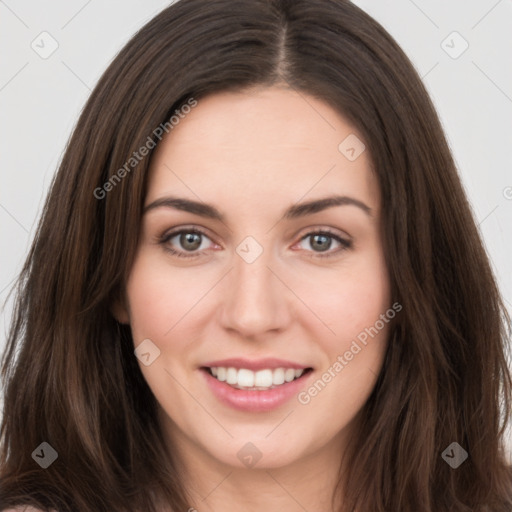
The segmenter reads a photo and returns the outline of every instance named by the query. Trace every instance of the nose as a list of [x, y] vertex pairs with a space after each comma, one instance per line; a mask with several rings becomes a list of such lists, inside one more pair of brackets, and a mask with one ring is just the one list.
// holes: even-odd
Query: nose
[[277, 277], [271, 260], [265, 250], [256, 261], [249, 263], [234, 253], [233, 258], [233, 269], [226, 278], [222, 292], [223, 299], [220, 313], [220, 317], [223, 328], [230, 331], [235, 331], [240, 335], [247, 338], [253, 338], [266, 333], [283, 331], [290, 323], [292, 316], [292, 306], [291, 299], [293, 295]]

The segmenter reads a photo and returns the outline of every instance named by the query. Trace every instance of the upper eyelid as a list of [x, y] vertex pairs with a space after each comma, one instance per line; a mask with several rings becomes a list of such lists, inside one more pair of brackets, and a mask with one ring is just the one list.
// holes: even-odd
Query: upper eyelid
[[[353, 237], [344, 231], [334, 229], [336, 228], [311, 226], [301, 230], [302, 234], [298, 236], [300, 241], [307, 236], [313, 234], [326, 233], [330, 235], [335, 235], [341, 238], [346, 238], [351, 242]], [[162, 239], [166, 239], [185, 232], [198, 232], [214, 241], [215, 236], [210, 235], [207, 229], [193, 225], [186, 225], [182, 227], [172, 228], [164, 232], [159, 238]]]
[[311, 234], [326, 233], [330, 235], [334, 235], [342, 238], [346, 238], [350, 241], [352, 240], [352, 236], [342, 230], [334, 228], [328, 227], [315, 226], [313, 227], [308, 227], [301, 231], [302, 235], [300, 235], [300, 239]]
[[174, 229], [174, 228], [164, 232], [159, 238], [162, 239], [168, 239], [173, 237], [182, 233], [186, 233], [195, 232], [207, 237], [213, 241], [213, 237], [205, 229], [194, 226], [186, 226], [182, 227]]

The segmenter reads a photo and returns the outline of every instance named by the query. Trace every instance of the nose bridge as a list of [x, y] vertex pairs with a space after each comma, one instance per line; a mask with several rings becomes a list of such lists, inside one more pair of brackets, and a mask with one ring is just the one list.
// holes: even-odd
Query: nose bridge
[[289, 314], [287, 301], [284, 288], [275, 277], [269, 267], [272, 267], [272, 251], [270, 247], [264, 249], [260, 244], [256, 245], [255, 241], [248, 239], [239, 244], [233, 257], [233, 269], [227, 281], [223, 304], [222, 319], [225, 327], [239, 331], [245, 336], [249, 336], [268, 331], [282, 328], [288, 320]]

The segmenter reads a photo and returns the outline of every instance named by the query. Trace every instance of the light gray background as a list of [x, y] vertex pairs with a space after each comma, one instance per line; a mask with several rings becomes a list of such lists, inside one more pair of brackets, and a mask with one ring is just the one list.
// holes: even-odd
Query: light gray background
[[[88, 95], [111, 60], [137, 29], [168, 5], [169, 1], [141, 0], [56, 0], [49, 2], [0, 0], [0, 43], [2, 62], [0, 69], [1, 154], [0, 221], [0, 303], [4, 302], [13, 280], [19, 271], [26, 255], [49, 184], [60, 160], [66, 142]], [[411, 59], [425, 82], [439, 113], [509, 310], [512, 314], [512, 53], [512, 0], [355, 0], [357, 4], [382, 24], [395, 38]], [[45, 30], [59, 43], [57, 50], [44, 60], [30, 45], [39, 45], [40, 51], [50, 48], [50, 40], [40, 35]], [[9, 302], [0, 320], [0, 351], [4, 348], [6, 327], [11, 313]], [[470, 45], [465, 52], [453, 59], [464, 47], [464, 40]], [[451, 35], [456, 30], [463, 39]]]

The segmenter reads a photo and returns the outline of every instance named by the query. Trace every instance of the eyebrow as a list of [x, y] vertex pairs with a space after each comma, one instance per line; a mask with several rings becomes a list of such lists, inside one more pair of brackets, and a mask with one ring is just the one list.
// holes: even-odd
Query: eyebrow
[[[332, 207], [349, 205], [354, 206], [362, 210], [367, 216], [372, 217], [372, 209], [363, 202], [357, 199], [347, 196], [334, 195], [324, 198], [301, 203], [294, 204], [287, 209], [282, 218], [288, 220], [299, 218], [319, 212]], [[143, 214], [155, 209], [165, 207], [184, 211], [204, 217], [225, 222], [224, 215], [216, 208], [212, 205], [206, 203], [183, 198], [173, 197], [162, 197], [152, 202], [144, 208]]]

